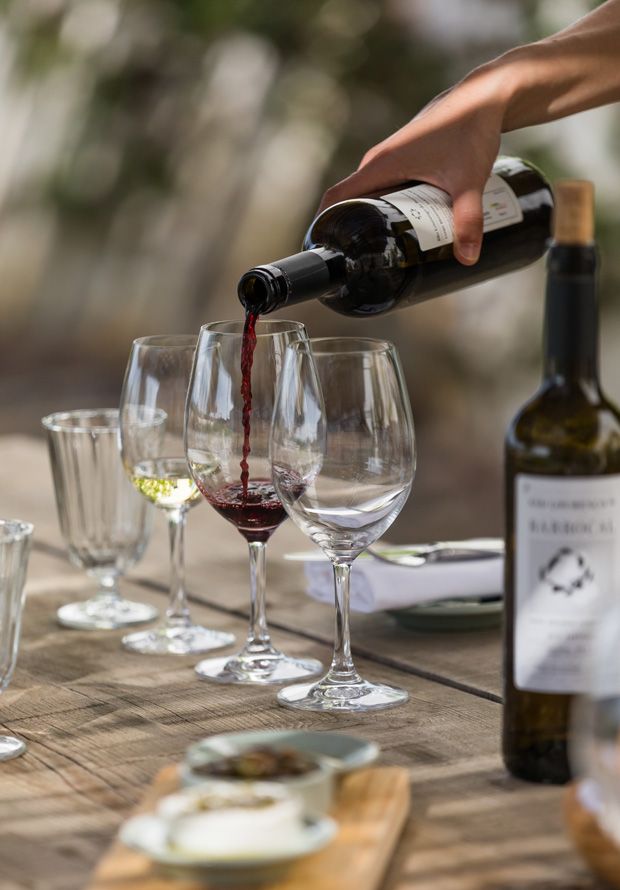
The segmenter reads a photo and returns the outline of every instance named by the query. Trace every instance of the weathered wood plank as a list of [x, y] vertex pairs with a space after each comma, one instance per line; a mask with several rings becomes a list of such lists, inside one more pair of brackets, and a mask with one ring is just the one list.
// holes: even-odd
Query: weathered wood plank
[[[53, 611], [67, 595], [49, 592], [28, 598], [21, 655], [14, 681], [1, 704], [1, 726], [27, 739], [28, 754], [0, 767], [0, 886], [18, 890], [79, 890], [125, 814], [130, 811], [157, 770], [182, 757], [185, 747], [207, 734], [249, 728], [280, 727], [340, 728], [377, 741], [383, 748], [382, 762], [405, 766], [411, 771], [413, 807], [407, 842], [400, 847], [387, 886], [392, 890], [414, 887], [418, 890], [473, 890], [479, 888], [596, 888], [572, 851], [563, 830], [559, 789], [533, 788], [507, 779], [498, 759], [499, 706], [495, 703], [360, 659], [359, 666], [369, 677], [406, 686], [411, 696], [408, 705], [383, 714], [360, 717], [303, 714], [277, 707], [272, 690], [211, 685], [194, 679], [193, 659], [143, 657], [119, 649], [120, 632], [80, 632], [56, 628]], [[277, 633], [277, 642], [292, 652], [327, 658], [328, 648], [291, 634]], [[196, 605], [198, 619], [244, 634], [243, 620]], [[162, 605], [163, 595], [127, 584], [129, 593]]]
[[[354, 647], [370, 656], [389, 659], [392, 664], [493, 696], [501, 693], [500, 639], [499, 630], [453, 634], [414, 634], [397, 626], [390, 616], [378, 614], [369, 616], [354, 615], [352, 623]], [[205, 602], [247, 614], [248, 587], [246, 545], [236, 530], [205, 503], [192, 510], [188, 519], [186, 554], [188, 585], [192, 594]], [[12, 514], [35, 521], [35, 540], [62, 550], [45, 441], [24, 437], [3, 437], [0, 441], [0, 487], [5, 515]], [[275, 534], [268, 547], [268, 573], [270, 616], [272, 621], [297, 632], [310, 633], [323, 642], [332, 640], [333, 614], [329, 607], [315, 603], [304, 595], [305, 582], [301, 565], [282, 560], [284, 553], [313, 546], [291, 522], [286, 522]], [[143, 560], [132, 572], [133, 577], [142, 576], [166, 585], [168, 574], [167, 535], [164, 516], [156, 515], [151, 543]]]
[[[58, 629], [53, 616], [57, 605], [89, 590], [89, 581], [60, 557], [38, 551], [32, 556], [22, 650], [13, 684], [0, 703], [0, 724], [28, 740], [27, 755], [0, 766], [0, 885], [3, 890], [78, 890], [122, 819], [158, 768], [180, 758], [187, 745], [212, 732], [248, 728], [301, 726], [345, 729], [375, 740], [384, 747], [383, 762], [408, 766], [413, 782], [413, 817], [387, 883], [388, 890], [566, 890], [598, 887], [570, 850], [560, 815], [561, 790], [528, 786], [507, 778], [498, 758], [499, 704], [449, 687], [446, 682], [475, 686], [482, 692], [498, 689], [497, 634], [422, 637], [395, 628], [387, 617], [354, 618], [354, 637], [377, 659], [389, 657], [394, 664], [442, 677], [440, 684], [361, 657], [358, 665], [368, 676], [405, 686], [412, 696], [405, 707], [370, 717], [307, 715], [277, 708], [272, 691], [214, 686], [195, 680], [192, 659], [145, 658], [119, 649], [120, 632], [88, 633]], [[247, 609], [247, 568], [244, 544], [235, 531], [204, 505], [191, 513], [188, 534], [189, 587], [196, 596], [217, 604], [218, 610], [195, 605], [197, 618], [243, 636]], [[300, 569], [278, 561], [284, 551], [303, 547], [304, 539], [289, 523], [281, 528], [270, 545], [270, 607], [274, 621], [298, 632], [276, 631], [275, 641], [294, 653], [308, 653], [328, 660], [332, 617], [329, 609], [304, 599]], [[44, 444], [25, 439], [0, 441], [3, 512], [35, 521], [38, 541], [57, 547], [61, 544]], [[159, 585], [168, 578], [164, 522], [158, 522], [149, 553], [137, 570]], [[126, 593], [165, 606], [161, 591], [125, 581]]]

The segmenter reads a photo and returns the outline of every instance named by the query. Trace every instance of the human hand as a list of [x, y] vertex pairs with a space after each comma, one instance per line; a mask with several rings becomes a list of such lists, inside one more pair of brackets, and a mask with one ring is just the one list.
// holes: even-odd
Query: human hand
[[389, 191], [402, 184], [414, 180], [426, 182], [444, 190], [452, 197], [455, 233], [454, 254], [465, 265], [473, 265], [479, 257], [482, 238], [482, 192], [498, 153], [504, 110], [501, 85], [491, 70], [479, 69], [453, 88], [437, 97], [406, 125], [367, 152], [356, 172], [327, 190], [322, 199], [320, 210], [345, 199]]

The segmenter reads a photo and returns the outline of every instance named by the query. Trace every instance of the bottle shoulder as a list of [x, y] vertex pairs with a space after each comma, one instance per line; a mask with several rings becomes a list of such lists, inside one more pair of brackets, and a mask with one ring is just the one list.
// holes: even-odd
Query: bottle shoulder
[[417, 281], [421, 256], [417, 239], [409, 223], [399, 210], [378, 199], [363, 198], [342, 202], [326, 209], [313, 223], [305, 237], [304, 250], [325, 248], [339, 253], [343, 259], [343, 270], [342, 282], [336, 291], [323, 295], [323, 303], [344, 314], [364, 317], [385, 312], [403, 304], [405, 295]]
[[392, 205], [378, 197], [355, 198], [340, 202], [325, 209], [312, 223], [304, 239], [304, 249], [312, 248], [318, 245], [335, 246], [349, 251], [357, 247], [366, 252], [373, 249], [383, 250], [386, 243], [398, 241], [404, 230], [410, 228], [410, 224], [402, 212]]
[[506, 437], [507, 464], [517, 470], [562, 475], [620, 472], [620, 410], [598, 387], [543, 385], [519, 410], [509, 426]]

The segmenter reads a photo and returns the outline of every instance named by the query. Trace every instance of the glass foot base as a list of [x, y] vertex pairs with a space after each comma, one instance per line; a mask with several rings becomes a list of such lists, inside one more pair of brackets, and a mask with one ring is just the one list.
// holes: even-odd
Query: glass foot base
[[188, 655], [201, 653], [231, 645], [235, 641], [235, 637], [229, 633], [217, 631], [195, 625], [174, 627], [162, 627], [131, 634], [122, 638], [123, 646], [129, 650], [142, 654], [167, 655]]
[[157, 618], [159, 614], [155, 608], [149, 605], [124, 599], [111, 598], [107, 599], [93, 598], [82, 602], [72, 603], [61, 607], [57, 611], [57, 620], [63, 626], [75, 629], [88, 629], [97, 630], [116, 629], [135, 624], [148, 622]]
[[229, 657], [205, 659], [196, 666], [195, 671], [200, 678], [225, 684], [274, 685], [283, 684], [305, 677], [315, 676], [323, 672], [323, 666], [318, 660], [310, 658], [292, 658], [274, 650], [272, 654], [249, 655], [242, 652]]
[[0, 762], [9, 760], [19, 756], [25, 752], [26, 748], [26, 744], [20, 739], [10, 736], [0, 735]]
[[335, 683], [326, 677], [316, 683], [298, 684], [286, 688], [278, 692], [277, 700], [280, 705], [288, 708], [322, 712], [360, 712], [385, 709], [398, 706], [406, 702], [409, 696], [405, 690], [381, 684], [374, 684], [360, 679], [351, 683]]

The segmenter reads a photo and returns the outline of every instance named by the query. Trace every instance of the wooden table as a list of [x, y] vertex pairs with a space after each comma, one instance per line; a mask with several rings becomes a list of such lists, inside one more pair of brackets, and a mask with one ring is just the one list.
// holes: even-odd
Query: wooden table
[[[500, 700], [500, 632], [418, 635], [402, 630], [384, 615], [353, 617], [353, 640], [359, 668], [369, 677], [407, 687], [410, 701], [396, 710], [360, 717], [303, 714], [276, 706], [273, 690], [212, 685], [195, 679], [192, 658], [138, 656], [120, 649], [121, 632], [83, 632], [59, 628], [54, 619], [57, 605], [88, 594], [91, 583], [67, 562], [59, 531], [45, 447], [41, 440], [12, 437], [0, 439], [1, 515], [32, 520], [36, 526], [21, 649], [14, 680], [0, 702], [0, 729], [18, 734], [28, 742], [26, 755], [0, 766], [0, 890], [76, 890], [83, 887], [93, 866], [155, 772], [170, 761], [180, 760], [187, 745], [214, 732], [270, 727], [305, 727], [347, 730], [379, 742], [384, 762], [408, 766], [412, 772], [412, 816], [386, 881], [386, 888], [429, 890], [583, 890], [599, 886], [572, 851], [565, 834], [561, 812], [562, 789], [524, 784], [507, 776], [499, 758]], [[238, 533], [205, 504], [190, 514], [187, 552], [188, 582], [195, 618], [211, 626], [234, 631], [241, 642], [247, 617], [247, 563], [245, 545]], [[333, 611], [305, 598], [301, 567], [281, 560], [284, 552], [309, 546], [301, 534], [288, 522], [277, 533], [268, 548], [269, 612], [275, 642], [290, 652], [330, 659]], [[168, 566], [164, 517], [158, 517], [149, 553], [122, 586], [127, 594], [164, 607]]]

